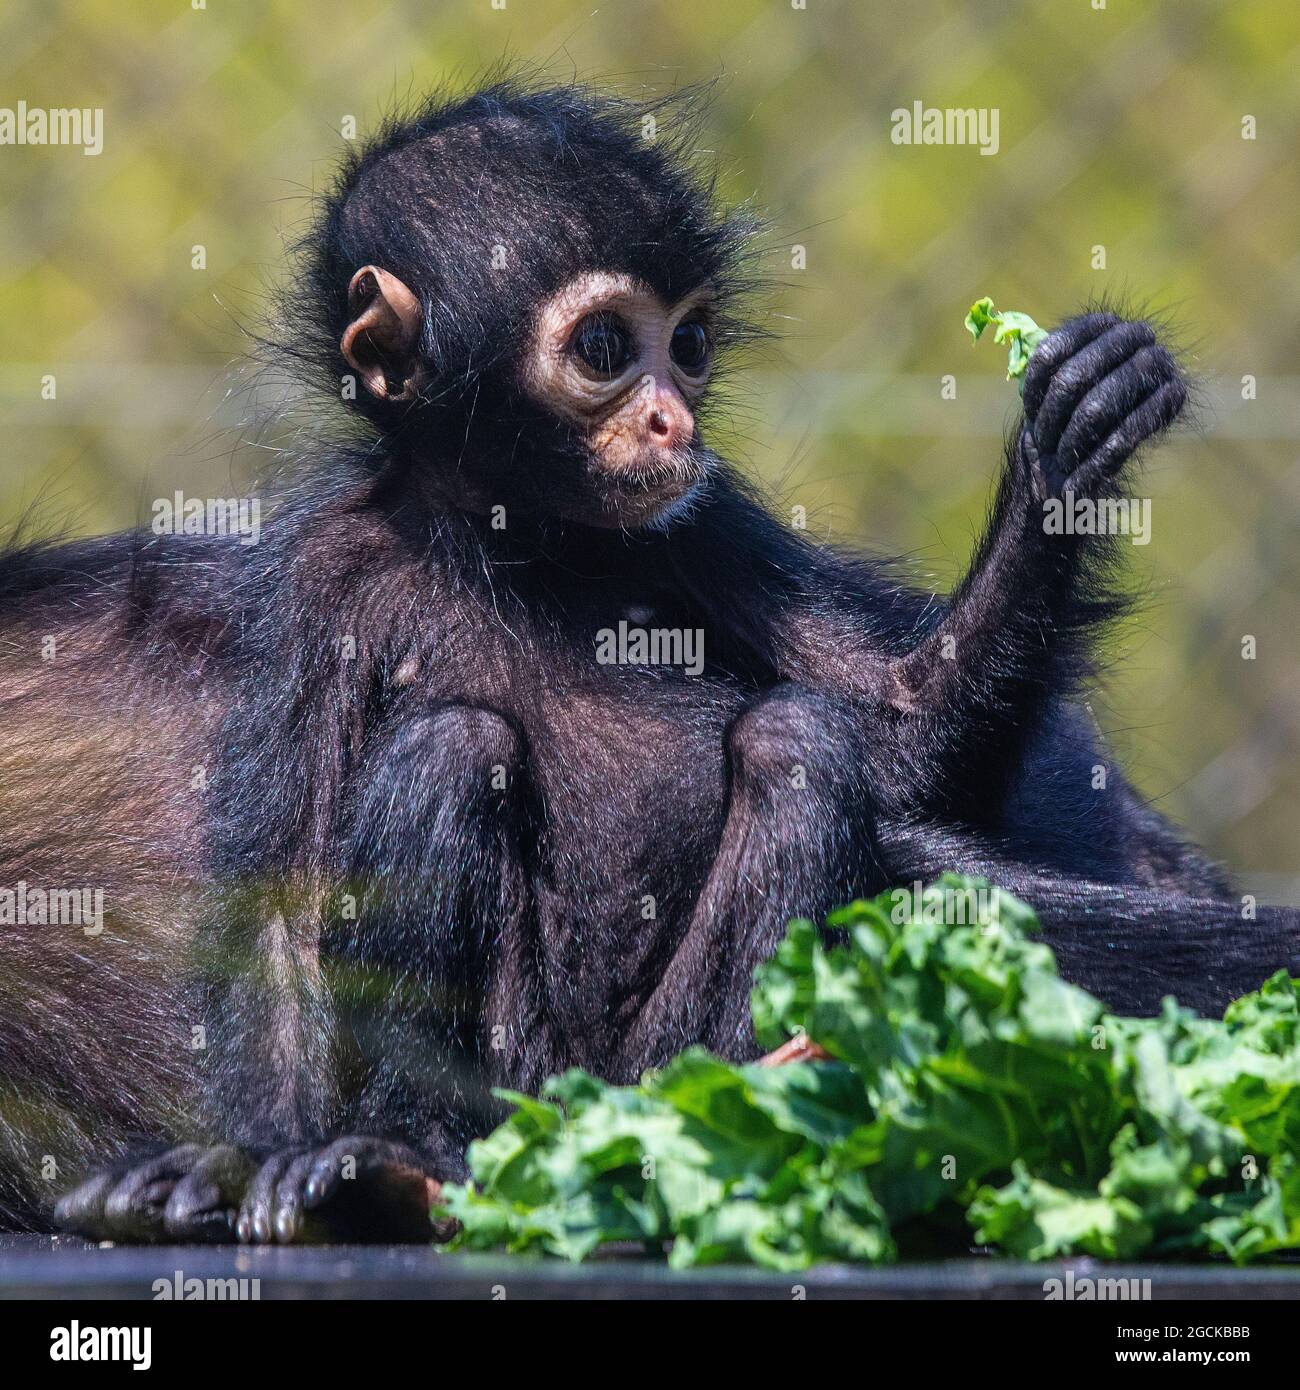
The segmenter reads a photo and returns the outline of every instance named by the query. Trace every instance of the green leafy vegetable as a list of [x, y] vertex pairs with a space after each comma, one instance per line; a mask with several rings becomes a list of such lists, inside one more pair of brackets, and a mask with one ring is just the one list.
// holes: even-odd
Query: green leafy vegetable
[[731, 1064], [694, 1049], [633, 1087], [615, 1087], [574, 1070], [549, 1082], [540, 1099], [505, 1094], [518, 1108], [492, 1135], [470, 1147], [471, 1184], [447, 1187], [437, 1214], [461, 1221], [454, 1249], [498, 1248], [581, 1259], [605, 1242], [638, 1242], [678, 1266], [745, 1260], [789, 1270], [827, 1259], [883, 1263], [901, 1255], [985, 1244], [1030, 1260], [1082, 1253], [1109, 1258], [1199, 1252], [1245, 1261], [1300, 1244], [1300, 994], [1284, 972], [1230, 1007], [1221, 1021], [1200, 1019], [1171, 1000], [1154, 1020], [1112, 1016], [1091, 995], [1061, 980], [1030, 908], [980, 881], [947, 876], [918, 896], [886, 894], [832, 914], [833, 945], [808, 921], [794, 921], [774, 958], [757, 971], [751, 1009], [757, 1035], [770, 1048], [803, 1031], [832, 1056], [778, 1067]]
[[976, 343], [989, 325], [995, 325], [994, 343], [1007, 343], [1009, 352], [1007, 374], [1008, 380], [1018, 379], [1023, 393], [1023, 378], [1030, 356], [1048, 333], [1025, 313], [1011, 311], [997, 312], [990, 297], [985, 297], [976, 301], [969, 310], [964, 324]]

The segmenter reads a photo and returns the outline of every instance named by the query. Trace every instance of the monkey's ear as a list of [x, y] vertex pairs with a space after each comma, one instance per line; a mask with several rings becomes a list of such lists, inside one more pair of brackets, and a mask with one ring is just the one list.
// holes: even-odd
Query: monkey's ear
[[366, 264], [353, 275], [348, 288], [349, 323], [340, 342], [342, 355], [358, 374], [369, 393], [381, 400], [401, 401], [412, 400], [418, 395], [421, 376], [415, 354], [422, 322], [422, 310], [419, 300], [399, 278], [378, 267]]

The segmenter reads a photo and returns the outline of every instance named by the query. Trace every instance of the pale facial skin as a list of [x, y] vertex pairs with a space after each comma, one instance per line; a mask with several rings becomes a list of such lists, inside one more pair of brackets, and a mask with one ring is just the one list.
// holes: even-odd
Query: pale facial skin
[[707, 291], [699, 290], [667, 306], [650, 289], [625, 275], [594, 271], [576, 279], [540, 307], [523, 383], [532, 397], [584, 435], [591, 458], [590, 481], [601, 506], [581, 519], [603, 526], [645, 525], [685, 502], [705, 477], [706, 464], [692, 447], [695, 437], [694, 406], [702, 395], [713, 366], [713, 344]]
[[[684, 509], [707, 475], [707, 455], [695, 448], [694, 411], [712, 372], [714, 348], [710, 293], [701, 288], [668, 306], [646, 285], [625, 274], [592, 272], [580, 275], [538, 308], [520, 372], [522, 385], [531, 398], [578, 433], [586, 447], [588, 465], [577, 495], [559, 504], [561, 514], [594, 525], [611, 528], [663, 524]], [[348, 294], [354, 316], [340, 347], [370, 392], [381, 399], [408, 400], [418, 397], [423, 373], [413, 353], [420, 328], [420, 303], [401, 281], [377, 266], [364, 266], [353, 277]]]

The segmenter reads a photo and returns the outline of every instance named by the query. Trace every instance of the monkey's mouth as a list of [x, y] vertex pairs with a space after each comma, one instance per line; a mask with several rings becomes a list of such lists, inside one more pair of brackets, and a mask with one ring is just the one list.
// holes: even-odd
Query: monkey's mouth
[[587, 519], [599, 525], [634, 529], [659, 524], [666, 518], [676, 518], [705, 483], [711, 470], [711, 456], [707, 450], [685, 448], [670, 454], [657, 450], [630, 451], [614, 461], [607, 457], [589, 456], [587, 471], [588, 507]]
[[661, 498], [671, 500], [699, 484], [704, 478], [707, 470], [704, 460], [694, 452], [685, 451], [666, 457], [659, 455], [647, 455], [613, 467], [606, 465], [595, 470], [601, 487], [622, 496], [643, 499]]

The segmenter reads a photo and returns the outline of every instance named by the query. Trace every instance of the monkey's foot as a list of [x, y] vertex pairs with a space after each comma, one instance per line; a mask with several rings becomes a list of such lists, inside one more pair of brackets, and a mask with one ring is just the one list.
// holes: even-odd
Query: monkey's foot
[[372, 1137], [349, 1136], [319, 1147], [287, 1149], [271, 1155], [254, 1175], [245, 1192], [235, 1228], [238, 1239], [246, 1243], [425, 1243], [452, 1233], [430, 1223], [430, 1207], [442, 1188], [418, 1153], [402, 1144]]
[[132, 1159], [98, 1173], [64, 1196], [55, 1207], [54, 1219], [63, 1230], [93, 1239], [135, 1243], [182, 1242], [228, 1242], [234, 1239], [238, 1200], [254, 1167], [247, 1157], [230, 1146], [205, 1147], [187, 1143], [143, 1160]]
[[1025, 427], [1020, 440], [1021, 459], [1044, 497], [1059, 497], [1066, 488], [1078, 495], [1087, 495], [1115, 474], [1142, 443], [1172, 424], [1186, 400], [1187, 389], [1175, 360], [1148, 323], [1123, 320], [1110, 313], [1093, 313], [1069, 320], [1042, 341], [1031, 357], [1024, 378]]

